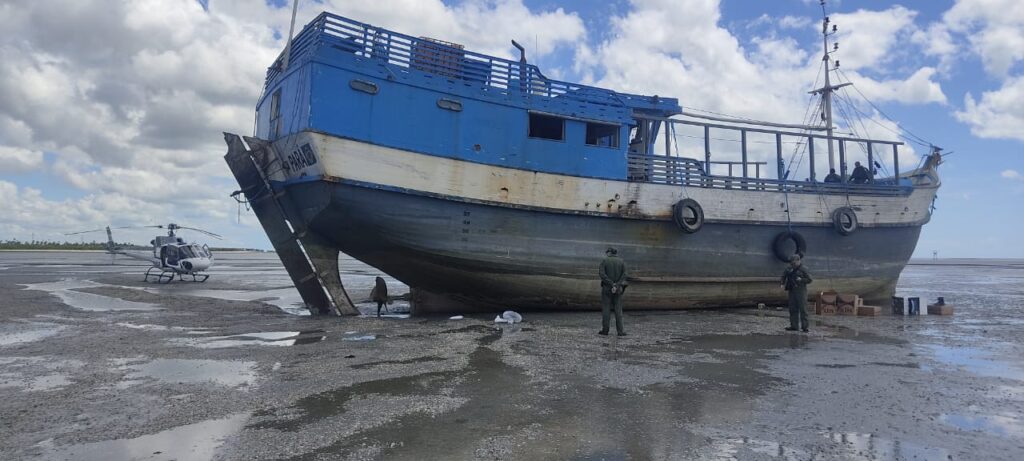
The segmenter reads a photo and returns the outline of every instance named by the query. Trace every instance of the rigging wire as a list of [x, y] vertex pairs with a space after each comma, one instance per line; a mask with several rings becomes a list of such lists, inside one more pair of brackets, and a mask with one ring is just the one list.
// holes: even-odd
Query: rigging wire
[[[850, 117], [843, 104], [835, 104], [838, 110], [842, 116], [848, 123], [850, 129], [855, 137], [866, 137], [867, 133], [867, 130], [863, 123], [863, 119]], [[880, 166], [881, 173], [885, 175], [889, 174], [888, 168], [884, 162], [880, 162], [876, 159], [872, 159]], [[868, 153], [866, 147], [860, 142], [855, 143], [859, 148], [866, 157]], [[864, 135], [861, 135], [857, 130], [855, 125], [858, 121], [861, 125], [861, 127], [864, 131]], [[876, 166], [872, 165], [868, 165], [869, 169], [874, 170]]]
[[[925, 146], [931, 147], [933, 144], [913, 133], [901, 125], [876, 105], [854, 85], [849, 85], [854, 88], [861, 97], [873, 108], [888, 120], [898, 126], [902, 131], [908, 135], [907, 138], [915, 140]], [[843, 70], [837, 69], [837, 70], [848, 82], [850, 79]]]

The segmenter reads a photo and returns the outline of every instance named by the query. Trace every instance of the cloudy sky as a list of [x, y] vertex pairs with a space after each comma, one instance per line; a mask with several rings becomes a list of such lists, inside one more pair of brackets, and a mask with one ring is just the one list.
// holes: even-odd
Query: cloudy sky
[[[104, 226], [175, 222], [200, 227], [228, 236], [222, 246], [270, 247], [251, 213], [239, 212], [228, 194], [237, 187], [222, 159], [225, 149], [221, 132], [251, 133], [254, 107], [266, 68], [285, 45], [291, 0], [0, 0], [0, 199], [0, 239], [64, 239], [61, 233]], [[677, 96], [685, 108], [794, 123], [806, 120], [808, 99], [820, 62], [820, 8], [817, 0], [453, 0], [299, 1], [299, 25], [325, 10], [398, 31], [461, 43], [476, 51], [513, 57], [509, 39], [517, 39], [548, 76], [631, 92]], [[935, 218], [923, 231], [916, 255], [955, 257], [1024, 257], [1024, 71], [1024, 3], [1017, 0], [916, 0], [907, 2], [830, 0], [831, 21], [839, 26], [841, 74], [856, 84], [846, 110], [865, 115], [859, 132], [886, 137], [908, 132], [953, 152], [941, 169], [943, 178]], [[149, 241], [148, 233], [125, 232], [118, 240]], [[906, 155], [921, 155], [928, 148], [910, 144]], [[856, 102], [861, 93], [876, 104]]]

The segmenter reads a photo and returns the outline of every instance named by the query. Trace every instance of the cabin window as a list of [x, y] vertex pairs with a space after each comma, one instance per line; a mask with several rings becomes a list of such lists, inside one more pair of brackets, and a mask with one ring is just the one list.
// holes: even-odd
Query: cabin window
[[272, 95], [270, 110], [270, 138], [275, 139], [279, 136], [281, 124], [281, 90], [279, 87]]
[[445, 98], [440, 98], [437, 102], [438, 107], [449, 110], [457, 112], [461, 112], [463, 110], [463, 106], [461, 102], [456, 100]]
[[366, 81], [357, 79], [350, 80], [350, 87], [355, 90], [363, 92], [368, 94], [375, 95], [378, 93], [379, 89], [377, 85], [371, 82]]
[[594, 123], [587, 123], [586, 128], [586, 138], [585, 143], [588, 145], [603, 147], [615, 148], [619, 147], [619, 126], [606, 124]]
[[529, 131], [528, 136], [532, 138], [536, 138], [554, 140], [564, 140], [565, 119], [557, 117], [533, 113], [529, 113]]

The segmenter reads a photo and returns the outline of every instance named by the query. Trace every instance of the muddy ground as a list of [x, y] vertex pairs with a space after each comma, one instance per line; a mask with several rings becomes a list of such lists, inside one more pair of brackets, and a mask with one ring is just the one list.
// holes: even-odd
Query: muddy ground
[[[954, 317], [932, 316], [861, 318], [815, 316], [810, 334], [784, 332], [784, 313], [771, 308], [673, 312], [627, 312], [628, 337], [598, 337], [599, 313], [525, 313], [522, 325], [495, 327], [493, 314], [464, 317], [313, 318], [294, 314], [297, 297], [273, 254], [221, 254], [208, 283], [149, 284], [141, 282], [142, 267], [98, 253], [0, 252], [0, 459], [358, 459], [419, 460], [932, 459], [1023, 459], [1024, 447], [1024, 261], [978, 261], [908, 266], [900, 282], [899, 295], [943, 297], [958, 307]], [[344, 259], [344, 278], [355, 301], [366, 301], [375, 270]], [[401, 293], [401, 284], [389, 280], [393, 293]]]

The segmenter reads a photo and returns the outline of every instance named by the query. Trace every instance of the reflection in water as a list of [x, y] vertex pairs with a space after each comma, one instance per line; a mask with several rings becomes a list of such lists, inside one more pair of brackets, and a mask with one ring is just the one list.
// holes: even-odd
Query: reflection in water
[[829, 432], [822, 434], [833, 442], [840, 444], [847, 449], [844, 459], [873, 460], [938, 459], [949, 459], [948, 451], [940, 448], [924, 447], [918, 445], [880, 437], [874, 434], [854, 433], [841, 433]]
[[324, 340], [327, 336], [320, 334], [325, 330], [311, 330], [305, 331], [263, 332], [248, 333], [236, 335], [196, 338], [173, 338], [169, 340], [171, 342], [205, 349], [252, 346], [290, 346], [316, 343]]
[[188, 296], [211, 298], [233, 301], [257, 301], [276, 306], [286, 313], [297, 315], [310, 315], [303, 302], [297, 290], [293, 287], [268, 290], [235, 290], [213, 289], [198, 289], [181, 292], [180, 294]]
[[140, 311], [161, 309], [157, 305], [153, 304], [125, 300], [118, 298], [79, 291], [79, 289], [88, 288], [110, 287], [110, 286], [86, 280], [65, 279], [60, 281], [34, 284], [24, 284], [26, 290], [36, 290], [48, 292], [59, 297], [63, 303], [71, 307], [88, 311]]
[[76, 360], [64, 360], [53, 357], [0, 357], [0, 388], [18, 388], [32, 392], [57, 390], [72, 384], [71, 373], [83, 366], [83, 362]]
[[1024, 436], [1024, 425], [1019, 418], [1006, 415], [979, 415], [969, 416], [957, 414], [945, 414], [941, 416], [941, 420], [945, 423], [967, 431], [985, 432], [1002, 436], [1019, 437]]
[[50, 323], [30, 323], [24, 324], [18, 323], [16, 324], [9, 324], [0, 326], [0, 346], [4, 346], [16, 344], [36, 341], [53, 336], [60, 332], [65, 327]]
[[103, 461], [116, 459], [177, 460], [208, 460], [213, 458], [225, 438], [239, 431], [249, 416], [246, 412], [221, 419], [204, 421], [130, 439], [119, 439], [76, 445], [54, 447], [50, 441], [42, 443], [45, 459], [71, 459], [83, 461]]
[[945, 364], [964, 369], [974, 374], [982, 376], [997, 377], [1015, 380], [1024, 380], [1024, 370], [1014, 364], [994, 359], [992, 355], [979, 348], [969, 347], [952, 347], [937, 345], [924, 345], [923, 347], [933, 353], [935, 359]]
[[258, 376], [255, 370], [256, 362], [244, 362], [209, 360], [167, 359], [157, 359], [141, 364], [126, 364], [119, 367], [129, 371], [125, 378], [130, 382], [149, 378], [170, 383], [213, 383], [231, 387], [242, 386], [250, 386], [254, 384]]
[[798, 449], [784, 446], [782, 443], [771, 441], [744, 438], [732, 438], [713, 442], [711, 459], [718, 460], [729, 460], [746, 459], [754, 457], [761, 458], [752, 454], [768, 456], [773, 459], [786, 460], [797, 460], [808, 459], [807, 453]]

